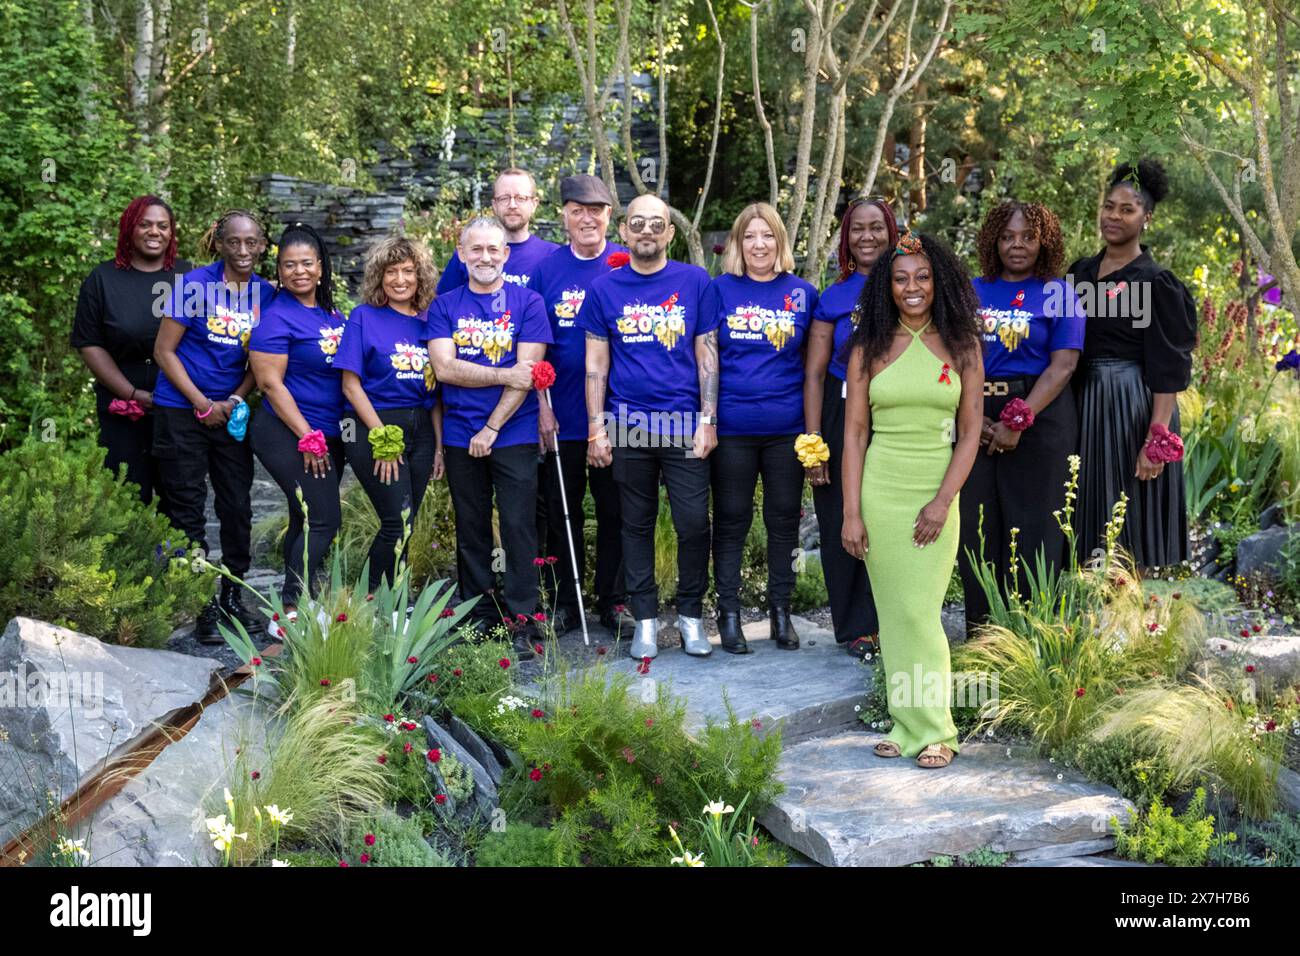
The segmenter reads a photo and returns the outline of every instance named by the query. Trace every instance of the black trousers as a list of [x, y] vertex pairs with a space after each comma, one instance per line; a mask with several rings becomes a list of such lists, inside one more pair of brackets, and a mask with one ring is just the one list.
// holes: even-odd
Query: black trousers
[[[492, 449], [488, 457], [471, 457], [467, 448], [451, 447], [445, 448], [446, 471], [455, 517], [459, 600], [481, 595], [471, 614], [475, 619], [492, 622], [522, 614], [530, 616], [538, 610], [538, 569], [532, 564], [537, 554], [536, 504], [538, 469], [536, 444], [532, 443]], [[492, 521], [494, 497], [498, 516], [502, 554], [495, 556]], [[504, 588], [497, 588], [497, 571], [501, 571]]]
[[343, 442], [346, 460], [367, 494], [379, 517], [379, 529], [369, 550], [368, 588], [373, 593], [387, 574], [390, 584], [395, 578], [398, 558], [397, 547], [404, 533], [403, 511], [409, 509], [408, 522], [413, 527], [432, 472], [435, 448], [435, 439], [429, 410], [422, 408], [375, 410], [383, 425], [396, 425], [402, 429], [405, 448], [397, 479], [389, 484], [382, 483], [374, 472], [374, 461], [367, 429], [359, 420], [355, 421], [355, 440]]
[[99, 445], [106, 449], [105, 466], [115, 474], [124, 463], [126, 467], [126, 480], [139, 486], [139, 498], [146, 505], [159, 496], [158, 510], [165, 514], [170, 514], [170, 508], [163, 499], [163, 489], [159, 474], [159, 462], [153, 453], [155, 416], [152, 412], [134, 422], [122, 415], [109, 414], [106, 403], [101, 403], [97, 409]]
[[[1018, 529], [1016, 547], [1018, 556], [1035, 569], [1040, 548], [1047, 567], [1059, 568], [1065, 557], [1065, 537], [1052, 512], [1064, 508], [1069, 456], [1077, 450], [1077, 418], [1074, 394], [1068, 386], [1035, 420], [1034, 425], [1022, 432], [1015, 450], [991, 454], [982, 446], [960, 495], [960, 540], [958, 566], [963, 586], [968, 636], [989, 616], [989, 602], [976, 579], [968, 551], [978, 560], [982, 544], [984, 561], [992, 564], [1005, 597], [1013, 571], [1018, 575], [1020, 594], [1026, 593], [1025, 566], [1019, 559], [1013, 570], [1010, 559], [1011, 528]], [[984, 415], [996, 423], [1004, 406], [1014, 398], [1027, 396], [1036, 378], [1028, 377], [1008, 381], [1008, 395], [984, 397]]]
[[[319, 478], [305, 468], [302, 453], [297, 448], [298, 437], [285, 424], [262, 408], [254, 415], [249, 432], [253, 450], [259, 460], [286, 496], [289, 520], [284, 540], [285, 581], [281, 596], [284, 605], [296, 605], [306, 585], [309, 594], [314, 593], [324, 559], [341, 525], [341, 507], [339, 489], [345, 458], [341, 438], [327, 437], [331, 468], [324, 478]], [[303, 498], [302, 504], [296, 499], [300, 491]], [[305, 520], [302, 509], [305, 504], [307, 512]]]
[[659, 509], [660, 478], [667, 488], [672, 520], [677, 536], [678, 577], [676, 603], [680, 616], [701, 617], [708, 570], [709, 548], [709, 493], [710, 471], [708, 461], [686, 456], [690, 447], [646, 447], [652, 439], [642, 431], [633, 429], [628, 445], [613, 449], [613, 477], [619, 488], [622, 507], [625, 574], [633, 616], [640, 621], [658, 617], [658, 592], [655, 576], [655, 531]]
[[828, 462], [829, 484], [813, 487], [814, 504], [819, 530], [821, 563], [825, 580], [836, 641], [842, 643], [878, 633], [879, 623], [864, 560], [858, 560], [844, 550], [841, 541], [843, 505], [841, 476], [845, 410], [844, 381], [829, 372], [825, 378], [820, 432], [831, 453]]
[[[587, 441], [560, 441], [559, 451], [570, 518], [570, 524], [578, 565], [578, 579], [585, 581], [586, 567], [584, 497], [589, 484], [595, 506], [596, 523], [595, 610], [601, 615], [626, 602], [622, 547], [622, 524], [619, 491], [614, 482], [611, 468], [587, 468]], [[545, 582], [556, 590], [555, 607], [573, 618], [577, 615], [578, 605], [563, 517], [564, 511], [556, 465], [556, 454], [552, 450], [539, 465], [538, 498], [538, 537], [540, 556], [555, 556], [554, 579]]]
[[220, 529], [222, 562], [234, 575], [242, 577], [248, 572], [251, 561], [251, 490], [254, 469], [252, 452], [247, 442], [236, 441], [223, 426], [209, 427], [197, 420], [190, 409], [155, 406], [153, 453], [158, 462], [161, 498], [171, 523], [186, 534], [193, 544], [207, 553], [206, 514], [207, 480], [211, 482]]
[[714, 510], [713, 541], [714, 574], [719, 610], [739, 612], [742, 559], [745, 541], [753, 519], [755, 486], [761, 474], [763, 489], [763, 519], [767, 534], [768, 606], [788, 607], [794, 586], [804, 469], [794, 452], [795, 434], [778, 436], [721, 436], [710, 459]]

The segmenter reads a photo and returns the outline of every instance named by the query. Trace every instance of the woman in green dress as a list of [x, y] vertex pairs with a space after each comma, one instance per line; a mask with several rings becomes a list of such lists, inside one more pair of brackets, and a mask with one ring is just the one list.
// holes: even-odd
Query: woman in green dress
[[982, 421], [983, 367], [976, 313], [980, 306], [965, 268], [943, 244], [929, 236], [908, 234], [872, 272], [859, 301], [860, 320], [850, 343], [843, 465], [844, 513], [842, 536], [846, 551], [865, 561], [880, 620], [880, 645], [893, 728], [874, 750], [880, 757], [916, 757], [919, 767], [947, 767], [959, 747], [951, 712], [950, 652], [939, 614], [960, 542], [957, 497], [978, 452]]

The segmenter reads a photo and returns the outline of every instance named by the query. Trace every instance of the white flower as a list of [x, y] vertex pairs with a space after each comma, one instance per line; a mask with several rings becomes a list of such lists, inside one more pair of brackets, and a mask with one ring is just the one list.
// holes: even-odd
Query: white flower
[[234, 825], [226, 822], [226, 816], [222, 814], [215, 818], [211, 818], [206, 821], [210, 836], [216, 849], [224, 853], [229, 851], [235, 839], [247, 840], [247, 833], [235, 833]]
[[675, 865], [684, 865], [688, 867], [704, 867], [705, 865], [701, 855], [695, 855], [687, 850], [683, 850], [683, 856], [679, 857], [673, 857], [671, 862]]
[[730, 805], [724, 805], [723, 801], [714, 801], [706, 805], [703, 812], [712, 815], [716, 818], [720, 817], [724, 814], [729, 814], [734, 812], [734, 808]]
[[288, 867], [292, 865], [289, 862], [276, 859], [273, 859], [270, 864], [272, 868], [279, 867]]
[[84, 863], [89, 863], [90, 859], [90, 854], [84, 847], [84, 839], [70, 840], [65, 837], [58, 839], [55, 850], [58, 854], [74, 858], [79, 858]]
[[282, 811], [277, 805], [267, 805], [265, 809], [270, 820], [277, 825], [286, 825], [292, 821], [293, 815], [289, 807]]

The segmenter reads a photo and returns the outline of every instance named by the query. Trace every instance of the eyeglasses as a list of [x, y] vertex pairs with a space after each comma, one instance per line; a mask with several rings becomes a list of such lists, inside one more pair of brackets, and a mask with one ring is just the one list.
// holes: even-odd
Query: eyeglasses
[[535, 196], [506, 195], [502, 196], [493, 196], [493, 202], [503, 204], [509, 206], [513, 200], [514, 204], [521, 206], [536, 200]]
[[628, 230], [634, 234], [638, 234], [644, 231], [649, 227], [649, 231], [655, 235], [663, 234], [668, 224], [665, 219], [658, 217], [649, 219], [640, 216], [629, 219], [626, 223]]

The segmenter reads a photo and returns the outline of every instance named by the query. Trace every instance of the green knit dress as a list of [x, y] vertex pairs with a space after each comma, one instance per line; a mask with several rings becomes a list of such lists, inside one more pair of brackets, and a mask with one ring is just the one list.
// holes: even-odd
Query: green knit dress
[[950, 710], [951, 683], [949, 646], [939, 616], [956, 556], [959, 538], [959, 501], [954, 499], [939, 539], [920, 549], [913, 544], [914, 525], [922, 508], [935, 497], [952, 456], [956, 413], [962, 392], [959, 373], [938, 358], [920, 338], [928, 326], [918, 332], [908, 329], [913, 338], [901, 355], [870, 380], [871, 438], [865, 455], [861, 499], [862, 514], [868, 538], [866, 564], [880, 622], [879, 642], [893, 727], [886, 737], [898, 746], [903, 756], [915, 757], [929, 744], [943, 744], [957, 752], [957, 734]]

